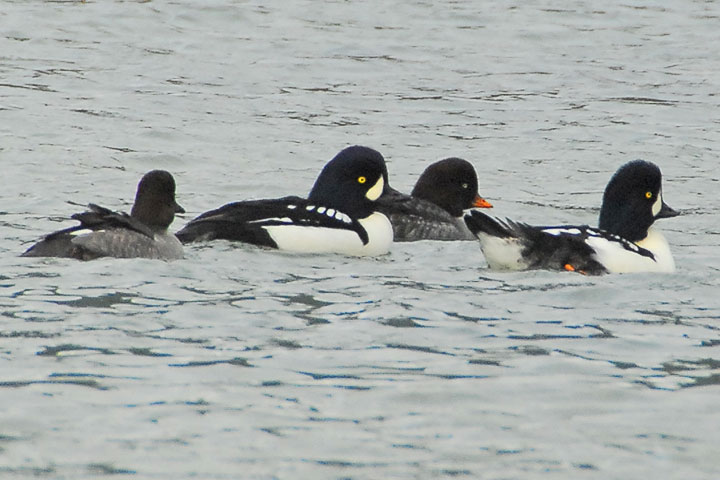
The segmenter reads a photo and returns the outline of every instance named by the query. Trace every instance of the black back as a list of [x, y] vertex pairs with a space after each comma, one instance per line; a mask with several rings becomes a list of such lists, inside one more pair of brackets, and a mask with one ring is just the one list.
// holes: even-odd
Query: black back
[[291, 212], [286, 206], [305, 201], [299, 197], [285, 197], [280, 199], [266, 200], [253, 200], [229, 203], [217, 209], [206, 212], [195, 218], [175, 234], [182, 243], [197, 241], [205, 241], [218, 239], [235, 240], [262, 246], [278, 247], [262, 225], [254, 222], [275, 218], [281, 218]]
[[204, 213], [190, 222], [175, 235], [184, 243], [220, 239], [239, 241], [251, 244], [276, 248], [277, 245], [264, 227], [288, 225], [311, 227], [340, 228], [356, 232], [365, 245], [369, 240], [366, 232], [356, 219], [339, 215], [324, 208], [309, 200], [294, 196], [277, 199], [267, 199], [236, 202], [225, 205], [217, 209]]
[[269, 199], [235, 202], [202, 214], [190, 222], [176, 234], [182, 243], [197, 241], [220, 239], [235, 240], [262, 246], [278, 247], [264, 227], [286, 225], [348, 229], [356, 232], [365, 245], [368, 241], [367, 233], [358, 221], [372, 214], [376, 209], [376, 202], [367, 197], [368, 192], [386, 173], [385, 163], [381, 154], [367, 147], [353, 146], [341, 151], [322, 169], [307, 199], [292, 196], [278, 199]]

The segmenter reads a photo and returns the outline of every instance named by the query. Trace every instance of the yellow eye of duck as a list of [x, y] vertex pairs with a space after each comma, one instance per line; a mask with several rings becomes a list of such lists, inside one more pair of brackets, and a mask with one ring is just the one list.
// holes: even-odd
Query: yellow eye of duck
[[366, 183], [366, 178], [365, 176], [361, 176], [357, 178], [358, 183], [362, 184]]
[[653, 195], [652, 192], [649, 191], [645, 193], [645, 197], [648, 199], [651, 199]]

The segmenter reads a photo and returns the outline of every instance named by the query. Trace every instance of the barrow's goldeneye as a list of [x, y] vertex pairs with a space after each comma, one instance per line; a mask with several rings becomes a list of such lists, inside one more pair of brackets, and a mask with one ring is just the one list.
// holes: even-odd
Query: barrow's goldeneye
[[478, 239], [490, 268], [515, 270], [534, 269], [569, 270], [589, 274], [642, 272], [674, 272], [675, 265], [668, 243], [660, 232], [651, 227], [655, 220], [679, 215], [663, 201], [660, 169], [655, 164], [637, 159], [628, 163], [619, 168], [606, 187], [600, 212], [599, 227], [575, 226], [537, 227], [511, 221], [504, 222], [490, 217], [478, 211], [473, 211], [465, 216], [465, 222]]
[[394, 240], [398, 242], [425, 240], [472, 240], [476, 238], [465, 225], [462, 216], [464, 210], [475, 207], [491, 209], [492, 205], [479, 195], [477, 175], [471, 163], [459, 158], [448, 158], [434, 163], [426, 168], [409, 196], [388, 188], [378, 201], [379, 210], [388, 216], [393, 226]]
[[89, 204], [89, 211], [72, 215], [72, 219], [78, 220], [81, 224], [49, 234], [21, 255], [31, 257], [65, 257], [88, 260], [104, 257], [131, 258], [137, 257], [168, 260], [182, 258], [183, 254], [182, 245], [173, 234], [166, 231], [174, 218], [175, 213], [184, 213], [183, 208], [175, 201], [175, 183], [173, 177], [169, 172], [161, 170], [153, 170], [142, 177], [138, 185], [135, 201], [130, 214], [114, 212], [106, 208], [93, 204]]
[[253, 200], [231, 203], [202, 214], [185, 225], [176, 235], [184, 243], [207, 240], [222, 239], [237, 241], [289, 251], [304, 253], [337, 253], [360, 256], [378, 255], [388, 252], [393, 240], [391, 224], [385, 215], [376, 211], [376, 201], [383, 192], [385, 184], [383, 173], [386, 169], [384, 159], [380, 153], [370, 148], [361, 146], [351, 146], [338, 153], [321, 171], [307, 199], [291, 196], [278, 199]]

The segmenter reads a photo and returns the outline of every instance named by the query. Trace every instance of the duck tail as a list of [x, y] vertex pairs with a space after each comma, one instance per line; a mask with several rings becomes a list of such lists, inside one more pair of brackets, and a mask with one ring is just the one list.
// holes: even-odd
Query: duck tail
[[503, 222], [477, 210], [472, 210], [464, 216], [464, 221], [471, 232], [477, 237], [480, 233], [496, 237], [505, 238], [516, 237], [508, 225]]

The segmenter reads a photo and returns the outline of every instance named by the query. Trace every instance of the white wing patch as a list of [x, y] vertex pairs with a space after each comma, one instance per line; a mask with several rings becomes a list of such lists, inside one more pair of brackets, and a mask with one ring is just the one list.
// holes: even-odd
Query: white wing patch
[[[94, 232], [93, 230], [89, 229], [80, 229], [82, 230], [77, 230], [73, 232], [69, 232], [71, 236], [79, 236], [89, 234]], [[106, 230], [98, 230], [95, 232], [103, 232]]]
[[247, 222], [248, 224], [264, 222], [271, 221], [281, 222], [283, 223], [290, 224], [293, 222], [291, 218], [287, 217], [272, 217], [268, 218], [264, 218], [256, 220], [252, 220]]
[[[319, 214], [323, 214], [330, 218], [333, 218], [347, 224], [352, 224], [352, 219], [348, 215], [335, 209], [322, 206], [309, 205], [305, 207], [308, 212], [315, 210]], [[255, 222], [270, 220], [285, 221], [283, 222], [290, 223], [290, 219], [283, 218], [281, 219], [275, 218], [266, 219], [256, 220]], [[298, 206], [294, 205], [288, 205], [288, 209], [294, 209]], [[253, 223], [252, 221], [247, 223]]]
[[640, 248], [636, 244], [625, 239], [617, 235], [602, 231], [599, 231], [593, 228], [577, 228], [573, 227], [569, 228], [558, 227], [556, 228], [552, 228], [542, 229], [543, 232], [554, 236], [567, 235], [579, 236], [585, 234], [589, 237], [593, 237], [599, 239], [604, 239], [610, 242], [616, 242], [620, 243], [622, 247], [633, 252], [639, 252]]
[[593, 229], [588, 229], [588, 233], [594, 237], [601, 238], [605, 237], [612, 241], [619, 243], [622, 247], [633, 252], [638, 253], [641, 251], [638, 245], [618, 235], [605, 232], [600, 232]]
[[336, 219], [348, 224], [352, 223], [352, 222], [351, 218], [347, 215], [343, 213], [338, 211], [334, 215]]
[[581, 230], [577, 228], [567, 228], [569, 229], [561, 228], [552, 228], [548, 229], [544, 229], [543, 232], [547, 233], [554, 236], [558, 236], [563, 234], [576, 235], [581, 235]]

